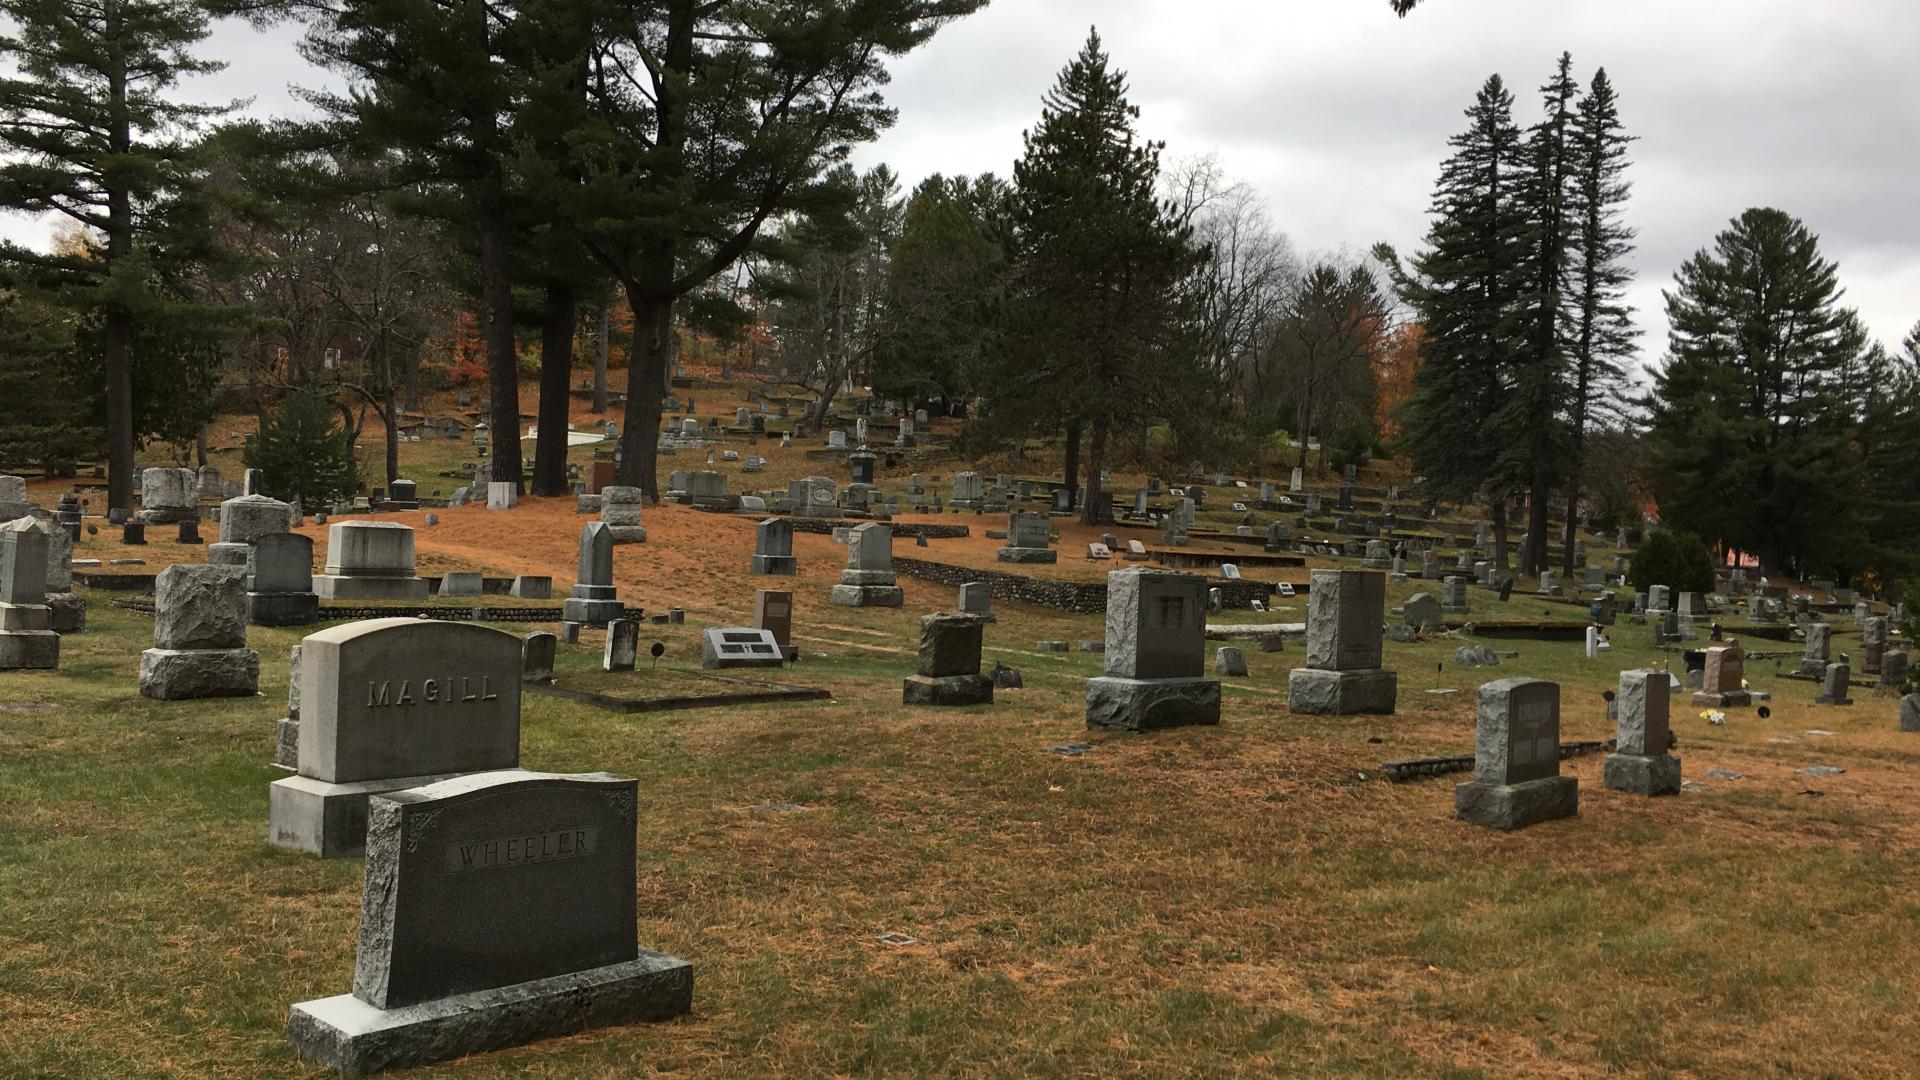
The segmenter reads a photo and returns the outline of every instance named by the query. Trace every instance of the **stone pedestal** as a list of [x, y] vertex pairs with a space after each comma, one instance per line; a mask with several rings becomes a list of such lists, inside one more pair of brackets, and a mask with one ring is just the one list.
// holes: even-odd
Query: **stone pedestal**
[[318, 621], [318, 595], [313, 592], [294, 592], [272, 593], [250, 592], [247, 596], [248, 620], [251, 625], [275, 627], [308, 625]]
[[791, 555], [765, 555], [755, 554], [751, 559], [750, 571], [754, 574], [784, 576], [794, 576], [797, 571], [797, 559]]
[[417, 577], [380, 577], [349, 575], [320, 574], [312, 576], [313, 591], [317, 597], [333, 600], [407, 600], [426, 599], [429, 594], [428, 581]]
[[563, 621], [600, 626], [622, 617], [625, 608], [617, 598], [617, 589], [613, 586], [575, 585], [572, 590], [571, 596], [563, 602]]
[[938, 677], [919, 675], [909, 676], [903, 682], [903, 703], [910, 705], [941, 706], [966, 706], [992, 703], [994, 686], [992, 679], [977, 673]]
[[1691, 695], [1690, 706], [1696, 708], [1744, 708], [1751, 705], [1751, 693], [1745, 690], [1725, 693], [1697, 692]]
[[[328, 858], [360, 856], [366, 843], [368, 800], [374, 795], [414, 788], [451, 778], [457, 774], [440, 774], [335, 784], [297, 774], [269, 784], [269, 841], [275, 846]], [[298, 738], [298, 723], [293, 724], [293, 738]]]
[[1603, 784], [1607, 789], [1645, 796], [1675, 795], [1680, 789], [1682, 773], [1680, 758], [1669, 755], [1645, 755], [1617, 753], [1606, 756], [1603, 768]]
[[904, 591], [898, 586], [837, 584], [831, 589], [831, 603], [848, 606], [902, 607], [904, 602]]
[[1457, 785], [1455, 789], [1456, 819], [1493, 828], [1511, 830], [1550, 820], [1575, 816], [1578, 810], [1578, 781], [1573, 776], [1552, 776], [1503, 786], [1475, 781]]
[[1184, 678], [1134, 678], [1103, 676], [1088, 680], [1086, 691], [1086, 721], [1089, 729], [1112, 728], [1139, 731], [1181, 726], [1217, 724], [1220, 720], [1221, 685], [1218, 680], [1200, 677]]
[[252, 696], [257, 692], [259, 664], [258, 652], [243, 648], [182, 650], [154, 648], [141, 652], [139, 686], [143, 696], [164, 700], [175, 700], [208, 697]]
[[[37, 629], [0, 630], [0, 670], [57, 669], [59, 653], [59, 635], [44, 625]], [[49, 622], [47, 608], [43, 605], [0, 605], [0, 625], [19, 625], [29, 622]], [[37, 611], [38, 615], [30, 618], [24, 612]]]
[[1299, 668], [1289, 671], [1288, 704], [1292, 712], [1316, 715], [1336, 715], [1359, 714], [1390, 715], [1394, 713], [1397, 701], [1397, 672], [1384, 669], [1367, 669], [1346, 671]]
[[59, 634], [79, 633], [86, 628], [86, 601], [74, 593], [58, 593], [49, 593], [45, 599], [50, 611], [50, 629]]

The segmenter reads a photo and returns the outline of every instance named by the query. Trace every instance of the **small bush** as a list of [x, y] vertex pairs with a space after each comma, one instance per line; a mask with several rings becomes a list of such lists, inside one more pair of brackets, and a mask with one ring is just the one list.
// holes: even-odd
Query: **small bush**
[[1352, 425], [1341, 429], [1327, 446], [1325, 456], [1329, 466], [1336, 469], [1344, 469], [1348, 464], [1358, 468], [1365, 467], [1374, 457], [1375, 441], [1371, 433], [1359, 425]]
[[1653, 585], [1663, 585], [1678, 591], [1706, 593], [1712, 591], [1715, 584], [1713, 558], [1707, 547], [1697, 536], [1658, 528], [1651, 533], [1633, 555], [1628, 579], [1636, 592], [1645, 592]]
[[287, 396], [266, 420], [257, 436], [249, 438], [242, 457], [247, 467], [263, 470], [263, 493], [284, 501], [298, 496], [306, 506], [321, 510], [357, 491], [358, 479], [350, 433], [337, 425], [338, 415], [329, 398], [315, 393], [298, 391]]

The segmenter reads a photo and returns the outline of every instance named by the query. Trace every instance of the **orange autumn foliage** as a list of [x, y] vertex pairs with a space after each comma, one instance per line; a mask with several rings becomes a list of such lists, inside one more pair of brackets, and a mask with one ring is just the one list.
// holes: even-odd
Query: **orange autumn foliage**
[[1374, 362], [1377, 393], [1376, 418], [1383, 440], [1390, 441], [1398, 432], [1398, 426], [1393, 417], [1393, 409], [1411, 394], [1424, 340], [1424, 330], [1420, 323], [1407, 322], [1388, 332], [1384, 346], [1375, 353]]

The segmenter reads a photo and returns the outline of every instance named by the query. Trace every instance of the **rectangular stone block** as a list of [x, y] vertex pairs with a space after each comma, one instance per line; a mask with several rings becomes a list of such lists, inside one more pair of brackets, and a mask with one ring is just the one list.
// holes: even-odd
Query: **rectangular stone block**
[[1105, 676], [1088, 679], [1086, 686], [1086, 722], [1089, 729], [1112, 728], [1141, 731], [1181, 726], [1218, 724], [1220, 718], [1221, 686], [1219, 680], [1206, 678], [1169, 678], [1139, 679]]
[[1136, 567], [1109, 572], [1105, 632], [1107, 647], [1103, 668], [1106, 676], [1124, 679], [1201, 678], [1205, 669], [1206, 579], [1193, 575]]
[[1616, 699], [1616, 745], [1619, 753], [1631, 755], [1664, 755], [1670, 747], [1670, 705], [1671, 683], [1667, 673], [1659, 670], [1643, 669], [1621, 672]]
[[1393, 715], [1397, 705], [1397, 673], [1383, 669], [1339, 671], [1297, 667], [1288, 673], [1288, 705], [1291, 712], [1309, 715]]
[[994, 686], [992, 679], [975, 673], [938, 677], [918, 675], [908, 677], [903, 681], [902, 704], [944, 707], [962, 707], [992, 703]]
[[737, 627], [733, 628], [712, 628], [703, 632], [702, 641], [701, 664], [703, 668], [714, 669], [732, 667], [763, 667], [778, 668], [784, 663], [785, 653], [782, 645], [770, 629]]
[[1479, 688], [1476, 733], [1475, 781], [1483, 785], [1508, 786], [1556, 776], [1559, 772], [1559, 685], [1538, 679], [1512, 678], [1486, 683]]
[[976, 616], [956, 613], [934, 613], [921, 618], [916, 674], [932, 678], [978, 674], [980, 670], [984, 620]]
[[1325, 670], [1365, 670], [1381, 668], [1383, 630], [1385, 611], [1385, 575], [1374, 571], [1313, 570], [1311, 576], [1307, 623], [1308, 634], [1306, 667]]
[[1607, 756], [1603, 764], [1603, 785], [1608, 789], [1644, 796], [1659, 796], [1677, 794], [1681, 788], [1681, 759], [1667, 754], [1651, 755], [1616, 753]]
[[1576, 778], [1557, 775], [1510, 785], [1492, 785], [1476, 781], [1456, 785], [1456, 818], [1483, 826], [1505, 830], [1513, 830], [1550, 820], [1575, 816], [1578, 810], [1578, 782]]
[[[269, 817], [268, 840], [273, 846], [328, 858], [357, 857], [364, 850], [369, 799], [374, 795], [418, 787], [453, 778], [447, 774], [396, 777], [337, 785], [300, 775], [282, 778], [269, 785]], [[301, 724], [284, 719], [279, 722], [297, 742], [285, 763], [299, 768], [297, 743]]]

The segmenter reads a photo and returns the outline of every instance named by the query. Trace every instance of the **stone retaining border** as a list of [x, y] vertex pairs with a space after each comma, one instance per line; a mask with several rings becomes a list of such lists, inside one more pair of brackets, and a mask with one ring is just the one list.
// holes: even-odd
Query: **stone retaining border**
[[[1106, 611], [1107, 587], [1104, 581], [1095, 583], [1063, 581], [929, 561], [895, 555], [892, 562], [896, 570], [919, 579], [954, 587], [971, 582], [987, 583], [993, 598], [1036, 605], [1079, 614], [1102, 614]], [[1254, 600], [1264, 601], [1273, 594], [1271, 583], [1207, 579], [1209, 587], [1221, 589], [1223, 606], [1250, 609]]]

